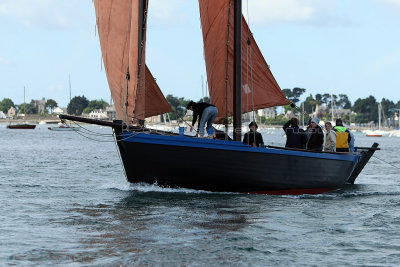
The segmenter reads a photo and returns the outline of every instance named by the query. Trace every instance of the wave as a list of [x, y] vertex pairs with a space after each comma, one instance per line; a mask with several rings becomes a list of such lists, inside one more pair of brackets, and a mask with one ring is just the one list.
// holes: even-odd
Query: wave
[[123, 183], [111, 183], [105, 184], [101, 186], [101, 189], [114, 189], [122, 191], [133, 191], [145, 193], [149, 192], [170, 193], [175, 193], [196, 194], [236, 194], [234, 193], [221, 193], [202, 190], [189, 189], [183, 188], [178, 188], [162, 187], [160, 186], [156, 183], [152, 184], [142, 183], [130, 183], [127, 182]]
[[313, 195], [306, 195], [308, 194], [300, 195], [283, 195], [281, 196], [287, 198], [308, 199], [325, 199], [327, 200], [341, 198], [365, 197], [382, 196], [400, 196], [400, 192], [396, 191], [392, 192], [381, 192], [377, 191], [371, 192], [347, 192], [343, 189], [339, 189], [334, 191], [321, 194]]
[[[214, 194], [237, 195], [247, 195], [248, 197], [249, 194], [231, 192], [214, 192], [202, 190], [189, 189], [185, 188], [178, 188], [164, 187], [160, 186], [156, 183], [152, 184], [142, 183], [132, 183], [126, 182], [120, 183], [114, 182], [116, 183], [110, 183], [104, 184], [99, 188], [105, 190], [112, 189], [120, 191], [129, 191], [145, 193], [153, 192], [164, 193], [173, 193], [196, 194]], [[400, 191], [390, 191], [392, 192], [384, 191], [368, 191], [368, 188], [363, 188], [359, 186], [353, 185], [348, 185], [348, 187], [320, 194], [287, 195], [270, 195], [268, 196], [278, 197], [300, 199], [312, 198], [315, 199], [327, 199], [345, 198], [360, 197], [383, 196], [400, 196]], [[261, 195], [253, 194], [249, 195], [255, 196], [267, 196], [262, 194]]]

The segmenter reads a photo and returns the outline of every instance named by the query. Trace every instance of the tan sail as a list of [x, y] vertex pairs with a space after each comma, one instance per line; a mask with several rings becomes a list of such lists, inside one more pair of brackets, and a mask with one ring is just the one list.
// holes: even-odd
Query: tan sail
[[[115, 104], [117, 118], [126, 122], [131, 122], [133, 117], [136, 119], [144, 119], [148, 114], [157, 115], [171, 109], [164, 106], [166, 101], [159, 88], [155, 83], [154, 78], [148, 89], [146, 85], [145, 48], [146, 32], [144, 19], [144, 25], [139, 22], [141, 15], [141, 5], [147, 6], [147, 0], [136, 0], [114, 1], [94, 0], [97, 23], [103, 59], [111, 94]], [[147, 90], [149, 90], [152, 97], [146, 97]], [[151, 107], [151, 111], [146, 112], [146, 107]], [[130, 80], [126, 79], [129, 72]], [[139, 46], [139, 40], [143, 46]]]
[[[233, 8], [234, 0], [199, 0], [205, 55], [207, 75], [211, 101], [219, 109], [219, 118], [233, 115], [233, 69], [234, 49]], [[289, 104], [290, 102], [283, 94], [270, 69], [252, 35], [244, 18], [242, 16], [242, 44], [243, 48], [242, 71], [242, 113], [259, 109]], [[248, 46], [248, 37], [250, 41], [250, 46]]]

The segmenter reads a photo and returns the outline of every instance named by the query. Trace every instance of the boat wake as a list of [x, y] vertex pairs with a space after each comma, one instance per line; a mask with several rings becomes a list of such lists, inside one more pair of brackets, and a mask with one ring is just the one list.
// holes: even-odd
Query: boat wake
[[101, 189], [114, 189], [122, 191], [130, 191], [146, 193], [148, 192], [171, 193], [175, 193], [196, 194], [234, 194], [232, 193], [219, 193], [201, 190], [188, 189], [184, 188], [178, 188], [162, 187], [157, 184], [158, 183], [153, 184], [141, 183], [129, 183], [127, 182], [122, 184], [120, 183], [113, 183], [105, 184], [101, 186]]
[[344, 199], [351, 198], [375, 197], [386, 196], [400, 196], [400, 191], [387, 192], [375, 191], [376, 192], [349, 191], [351, 192], [344, 190], [339, 189], [341, 190], [337, 190], [330, 192], [328, 192], [323, 194], [311, 195], [307, 194], [301, 195], [283, 195], [282, 197], [288, 198], [307, 199], [319, 199], [324, 200], [322, 199], [330, 200], [342, 198], [346, 198]]

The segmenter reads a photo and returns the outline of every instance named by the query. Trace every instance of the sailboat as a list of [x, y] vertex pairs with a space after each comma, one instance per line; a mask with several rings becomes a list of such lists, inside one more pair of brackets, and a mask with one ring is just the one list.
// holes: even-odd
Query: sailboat
[[25, 92], [25, 85], [24, 88], [24, 123], [20, 124], [11, 124], [11, 123], [8, 125], [7, 126], [8, 129], [35, 129], [36, 127], [36, 125], [34, 124], [30, 124], [26, 123], [26, 109]]
[[[62, 121], [63, 122], [60, 122], [58, 126], [54, 127], [48, 127], [49, 130], [56, 131], [78, 131], [81, 129], [78, 127], [72, 126], [71, 123], [67, 124], [66, 123]], [[70, 103], [71, 101], [71, 78], [69, 75], [69, 89]]]
[[[60, 114], [60, 119], [66, 119], [112, 127], [123, 165], [127, 180], [132, 183], [142, 182], [161, 186], [187, 188], [219, 192], [263, 193], [270, 194], [316, 194], [340, 188], [347, 183], [353, 183], [375, 151], [379, 149], [377, 143], [367, 148], [359, 148], [357, 153], [322, 153], [268, 146], [264, 147], [252, 147], [241, 142], [241, 115], [252, 110], [289, 104], [268, 66], [242, 14], [242, 0], [199, 0], [201, 22], [202, 26], [207, 75], [211, 102], [218, 108], [220, 121], [225, 124], [225, 133], [222, 140], [200, 138], [169, 132], [156, 131], [145, 127], [142, 123], [145, 118], [172, 111], [145, 62], [146, 40], [146, 28], [148, 0], [130, 0], [110, 1], [94, 0], [96, 18], [104, 64], [112, 97], [115, 103], [118, 121], [108, 122]], [[227, 118], [233, 116], [233, 129], [229, 129]], [[228, 137], [229, 131], [233, 131], [233, 142]]]
[[381, 103], [378, 103], [378, 129], [376, 130], [371, 131], [371, 130], [366, 131], [366, 136], [369, 137], [382, 137], [382, 136], [385, 132], [381, 130], [381, 115], [383, 114], [382, 107]]

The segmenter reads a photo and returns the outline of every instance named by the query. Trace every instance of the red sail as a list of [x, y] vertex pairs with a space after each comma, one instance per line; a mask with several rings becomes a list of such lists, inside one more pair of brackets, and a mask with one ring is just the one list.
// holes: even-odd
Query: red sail
[[[233, 0], [199, 0], [205, 55], [207, 75], [211, 101], [219, 110], [219, 118], [233, 115], [233, 70], [234, 48], [234, 33]], [[285, 105], [290, 103], [283, 93], [271, 72], [269, 67], [252, 35], [244, 18], [242, 16], [242, 44], [243, 48], [242, 69], [242, 113], [254, 110], [271, 107]], [[248, 46], [248, 38], [250, 42]]]
[[150, 71], [146, 64], [146, 71], [145, 75], [146, 79], [145, 84], [146, 82], [145, 95], [145, 118], [149, 117], [170, 112], [172, 112], [171, 106], [169, 104], [162, 93], [153, 76]]
[[[145, 42], [146, 38], [145, 29], [139, 22], [141, 17], [140, 10], [140, 5], [147, 5], [147, 0], [125, 0], [113, 1], [95, 0], [94, 2], [96, 13], [97, 24], [102, 52], [103, 60], [112, 97], [114, 101], [117, 115], [117, 118], [131, 123], [133, 117], [136, 119], [143, 119], [149, 116], [161, 114], [171, 109], [164, 106], [166, 101], [159, 88], [152, 79], [149, 86], [146, 85], [147, 78], [145, 77], [146, 73], [145, 60]], [[146, 95], [148, 89], [152, 96], [148, 97]], [[139, 41], [142, 41], [143, 47], [139, 47]], [[151, 107], [151, 111], [146, 111], [146, 107]], [[130, 79], [127, 81], [127, 73], [129, 73]], [[138, 40], [140, 35], [143, 40]]]

